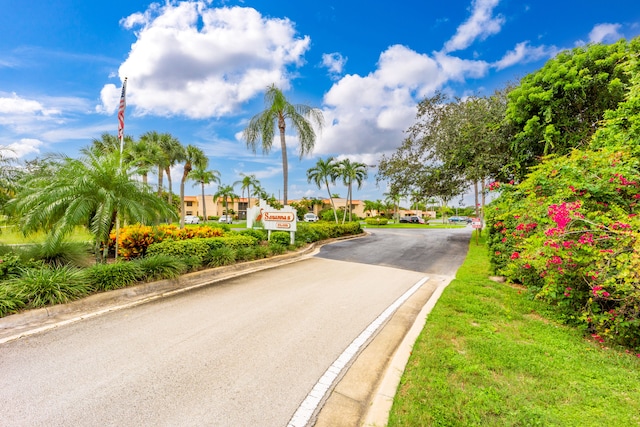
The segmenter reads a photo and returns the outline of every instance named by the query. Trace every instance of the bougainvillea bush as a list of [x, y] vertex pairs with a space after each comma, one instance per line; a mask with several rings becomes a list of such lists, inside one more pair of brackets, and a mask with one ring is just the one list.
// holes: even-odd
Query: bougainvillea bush
[[640, 163], [628, 148], [618, 147], [592, 151], [574, 151], [570, 156], [545, 159], [521, 184], [492, 184], [492, 189], [500, 191], [502, 195], [488, 208], [487, 219], [491, 263], [495, 271], [513, 282], [527, 286], [535, 296], [558, 307], [564, 319], [569, 323], [583, 327], [598, 341], [606, 341], [640, 349], [640, 207]]

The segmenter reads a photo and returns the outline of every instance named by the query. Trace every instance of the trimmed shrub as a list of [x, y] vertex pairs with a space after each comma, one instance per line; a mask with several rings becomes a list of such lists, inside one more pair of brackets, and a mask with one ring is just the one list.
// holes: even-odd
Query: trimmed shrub
[[288, 232], [279, 231], [275, 231], [271, 233], [270, 244], [275, 244], [287, 247], [289, 245], [290, 241], [290, 236]]
[[236, 249], [236, 261], [249, 261], [255, 259], [255, 248], [251, 247], [240, 247]]
[[247, 230], [242, 230], [236, 233], [242, 235], [254, 237], [257, 241], [257, 242], [266, 241], [267, 239], [267, 233], [265, 230], [261, 229], [245, 229]]
[[367, 218], [365, 219], [365, 223], [369, 225], [387, 225], [388, 223], [388, 218], [374, 217], [372, 218]]
[[147, 253], [149, 256], [161, 254], [172, 256], [177, 258], [190, 257], [197, 258], [201, 264], [206, 258], [207, 260], [210, 249], [208, 241], [212, 239], [189, 239], [191, 240], [171, 241], [167, 241], [153, 244], [148, 248]]
[[12, 252], [4, 254], [0, 256], [0, 280], [2, 280], [13, 277], [19, 276], [21, 271], [25, 266], [18, 255]]

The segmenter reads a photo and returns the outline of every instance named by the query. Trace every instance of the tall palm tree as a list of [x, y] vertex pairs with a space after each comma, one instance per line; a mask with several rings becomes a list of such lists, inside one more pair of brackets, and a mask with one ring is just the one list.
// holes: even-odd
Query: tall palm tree
[[159, 145], [161, 153], [159, 166], [163, 167], [165, 173], [167, 177], [168, 185], [168, 203], [171, 204], [173, 197], [172, 189], [171, 168], [177, 164], [185, 159], [185, 149], [178, 139], [174, 138], [170, 133], [160, 134]]
[[214, 199], [223, 198], [224, 214], [229, 215], [228, 205], [228, 201], [230, 198], [233, 205], [233, 201], [239, 198], [237, 194], [234, 193], [234, 185], [228, 185], [220, 184], [218, 190], [214, 195]]
[[391, 207], [394, 211], [394, 219], [399, 220], [398, 216], [399, 214], [399, 204], [401, 199], [401, 195], [397, 193], [390, 192], [388, 193], [383, 193], [383, 194], [386, 198], [385, 200], [387, 207]]
[[254, 192], [260, 187], [260, 183], [254, 174], [248, 175], [242, 173], [239, 175], [243, 176], [242, 180], [237, 181], [233, 183], [233, 186], [240, 184], [241, 186], [241, 195], [244, 199], [244, 191], [247, 190], [248, 201], [247, 208], [250, 208], [250, 198], [252, 193], [251, 191], [253, 188]]
[[[348, 158], [339, 162], [338, 172], [344, 183], [348, 187], [347, 199], [349, 215], [349, 221], [352, 221], [352, 215], [353, 193], [352, 189], [354, 181], [357, 185], [357, 188], [360, 189], [363, 181], [368, 177], [367, 169], [367, 165], [360, 162], [351, 162]], [[346, 209], [343, 218], [343, 224], [346, 219]]]
[[326, 161], [320, 158], [317, 162], [315, 166], [307, 170], [307, 176], [308, 182], [314, 182], [317, 186], [319, 190], [324, 184], [329, 195], [329, 199], [332, 207], [336, 224], [338, 223], [337, 212], [332, 195], [330, 191], [329, 182], [334, 183], [339, 174], [338, 169], [338, 164], [333, 157], [329, 157]]
[[[80, 150], [82, 154], [87, 155], [91, 152], [98, 154], [103, 153], [111, 153], [116, 151], [120, 152], [120, 141], [116, 135], [106, 132], [101, 135], [100, 139], [94, 138], [89, 146], [81, 148]], [[123, 139], [123, 144], [126, 149], [135, 142], [130, 135], [125, 135]]]
[[243, 137], [246, 141], [249, 148], [256, 152], [258, 140], [261, 140], [263, 154], [268, 154], [272, 147], [275, 134], [275, 126], [279, 129], [282, 156], [283, 178], [283, 204], [286, 205], [288, 201], [288, 169], [287, 150], [285, 137], [286, 129], [286, 121], [290, 122], [299, 139], [300, 145], [299, 154], [301, 158], [306, 154], [312, 151], [315, 144], [316, 134], [313, 127], [314, 123], [320, 130], [324, 124], [324, 120], [321, 110], [302, 104], [291, 104], [285, 97], [281, 90], [272, 84], [265, 93], [265, 101], [266, 109], [252, 118], [243, 133]]
[[46, 173], [32, 173], [25, 178], [15, 198], [10, 201], [12, 211], [18, 213], [23, 232], [27, 234], [41, 230], [48, 233], [46, 244], [49, 248], [55, 247], [79, 225], [86, 225], [94, 238], [94, 250], [97, 262], [106, 260], [109, 236], [115, 225], [116, 217], [120, 214], [126, 221], [143, 223], [152, 221], [162, 215], [166, 217], [173, 215], [170, 206], [151, 192], [150, 188], [139, 181], [131, 180], [125, 169], [121, 167], [121, 157], [119, 151], [108, 153], [100, 153], [90, 152], [78, 160], [63, 156], [56, 157], [47, 167]]
[[159, 146], [152, 142], [146, 139], [141, 139], [127, 146], [127, 150], [125, 152], [124, 161], [132, 168], [134, 172], [142, 177], [142, 182], [148, 185], [148, 175], [152, 168], [157, 165], [160, 154]]
[[205, 165], [197, 165], [189, 174], [189, 178], [197, 182], [194, 185], [201, 185], [202, 196], [203, 210], [203, 216], [205, 221], [207, 221], [206, 205], [205, 196], [205, 185], [211, 183], [215, 183], [220, 184], [220, 172], [216, 170], [207, 170]]
[[184, 228], [185, 216], [184, 202], [185, 194], [185, 184], [191, 171], [192, 171], [194, 166], [206, 169], [209, 160], [201, 149], [193, 145], [189, 144], [184, 151], [184, 161], [185, 161], [182, 178], [180, 184], [180, 228]]
[[140, 136], [140, 142], [144, 143], [150, 147], [156, 147], [152, 149], [156, 152], [157, 156], [155, 156], [155, 166], [157, 166], [157, 178], [158, 180], [157, 193], [160, 198], [162, 195], [162, 191], [164, 172], [164, 168], [162, 155], [162, 151], [160, 147], [160, 134], [156, 131], [149, 131]]

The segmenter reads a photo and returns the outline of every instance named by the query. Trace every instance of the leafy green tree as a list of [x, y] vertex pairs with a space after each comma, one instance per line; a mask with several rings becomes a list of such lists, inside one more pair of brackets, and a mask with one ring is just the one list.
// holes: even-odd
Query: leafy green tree
[[[109, 153], [117, 151], [119, 152], [121, 147], [120, 141], [117, 136], [106, 132], [101, 135], [100, 139], [94, 138], [89, 146], [81, 149], [81, 153], [87, 154], [88, 152], [92, 151], [95, 153]], [[133, 143], [133, 139], [130, 135], [125, 135], [123, 139], [123, 151], [127, 147]]]
[[18, 167], [14, 166], [15, 162], [14, 158], [9, 156], [11, 150], [0, 145], [0, 213], [3, 209], [4, 205], [15, 193], [15, 184], [21, 174], [21, 170]]
[[[352, 219], [353, 193], [353, 184], [355, 183], [360, 190], [363, 181], [368, 177], [367, 169], [367, 165], [360, 162], [351, 162], [348, 158], [339, 162], [337, 170], [340, 178], [342, 178], [343, 182], [348, 188], [347, 199], [348, 205], [349, 221], [353, 220]], [[345, 222], [347, 210], [345, 210], [343, 218], [343, 223]]]
[[87, 226], [94, 239], [94, 250], [97, 261], [105, 261], [108, 253], [109, 234], [114, 228], [117, 214], [129, 222], [149, 222], [163, 215], [168, 217], [172, 215], [172, 209], [166, 203], [152, 193], [149, 187], [140, 182], [131, 180], [126, 171], [121, 165], [121, 157], [119, 151], [107, 153], [98, 153], [91, 151], [79, 159], [64, 157], [51, 158], [46, 164], [45, 173], [35, 171], [24, 178], [15, 197], [9, 202], [13, 212], [17, 214], [23, 233], [28, 234], [41, 230], [48, 233], [46, 247], [55, 247], [78, 226]]
[[286, 129], [286, 122], [289, 121], [299, 140], [299, 153], [301, 157], [312, 151], [315, 144], [316, 135], [313, 125], [323, 128], [324, 120], [321, 110], [301, 104], [291, 104], [285, 97], [281, 90], [274, 85], [270, 85], [267, 89], [265, 96], [266, 109], [252, 118], [243, 133], [248, 147], [255, 153], [257, 149], [257, 144], [260, 139], [263, 153], [268, 154], [271, 150], [275, 134], [276, 126], [279, 131], [282, 156], [283, 178], [283, 202], [285, 206], [288, 201], [288, 165], [286, 141], [285, 137]]
[[234, 185], [227, 185], [221, 184], [219, 187], [217, 192], [213, 196], [215, 200], [222, 198], [224, 207], [224, 213], [229, 215], [228, 202], [230, 198], [232, 205], [235, 199], [236, 201], [239, 197], [234, 191]]
[[[185, 190], [185, 184], [194, 167], [199, 167], [205, 170], [208, 164], [208, 159], [201, 149], [193, 145], [190, 144], [186, 146], [183, 159], [185, 162], [183, 170], [183, 175], [180, 184], [180, 228], [184, 228], [185, 222], [185, 212], [184, 208]], [[204, 202], [204, 196], [203, 198], [203, 204]]]
[[197, 182], [194, 185], [201, 185], [202, 198], [203, 206], [203, 214], [205, 222], [208, 219], [206, 211], [205, 190], [205, 185], [211, 183], [215, 183], [220, 184], [220, 172], [216, 170], [207, 170], [205, 166], [201, 165], [197, 165], [189, 174], [189, 178]]
[[613, 110], [624, 98], [628, 88], [630, 77], [625, 66], [629, 58], [637, 54], [624, 39], [612, 45], [594, 44], [576, 48], [561, 53], [549, 61], [539, 70], [526, 76], [509, 95], [509, 102], [506, 113], [506, 119], [514, 128], [514, 136], [511, 150], [514, 156], [511, 166], [515, 174], [522, 178], [526, 174], [527, 168], [539, 162], [541, 156], [549, 154], [566, 154], [573, 148], [586, 147], [607, 110]]
[[338, 164], [333, 157], [329, 157], [326, 161], [322, 159], [318, 159], [316, 165], [307, 170], [307, 176], [308, 182], [314, 182], [320, 190], [323, 184], [327, 191], [334, 215], [336, 225], [338, 222], [337, 212], [332, 195], [330, 191], [329, 182], [334, 183], [339, 174], [338, 169]]

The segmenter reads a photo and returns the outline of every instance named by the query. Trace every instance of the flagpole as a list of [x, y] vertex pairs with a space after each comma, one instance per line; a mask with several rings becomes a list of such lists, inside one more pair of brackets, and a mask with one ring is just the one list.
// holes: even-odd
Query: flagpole
[[[122, 89], [118, 111], [118, 135], [120, 142], [120, 152], [119, 165], [122, 169], [123, 158], [124, 144], [124, 117], [126, 106], [126, 91], [127, 77], [125, 77], [123, 82]], [[118, 256], [119, 245], [120, 235], [120, 219], [118, 210], [116, 210], [116, 231], [115, 250], [114, 259], [117, 260]]]

